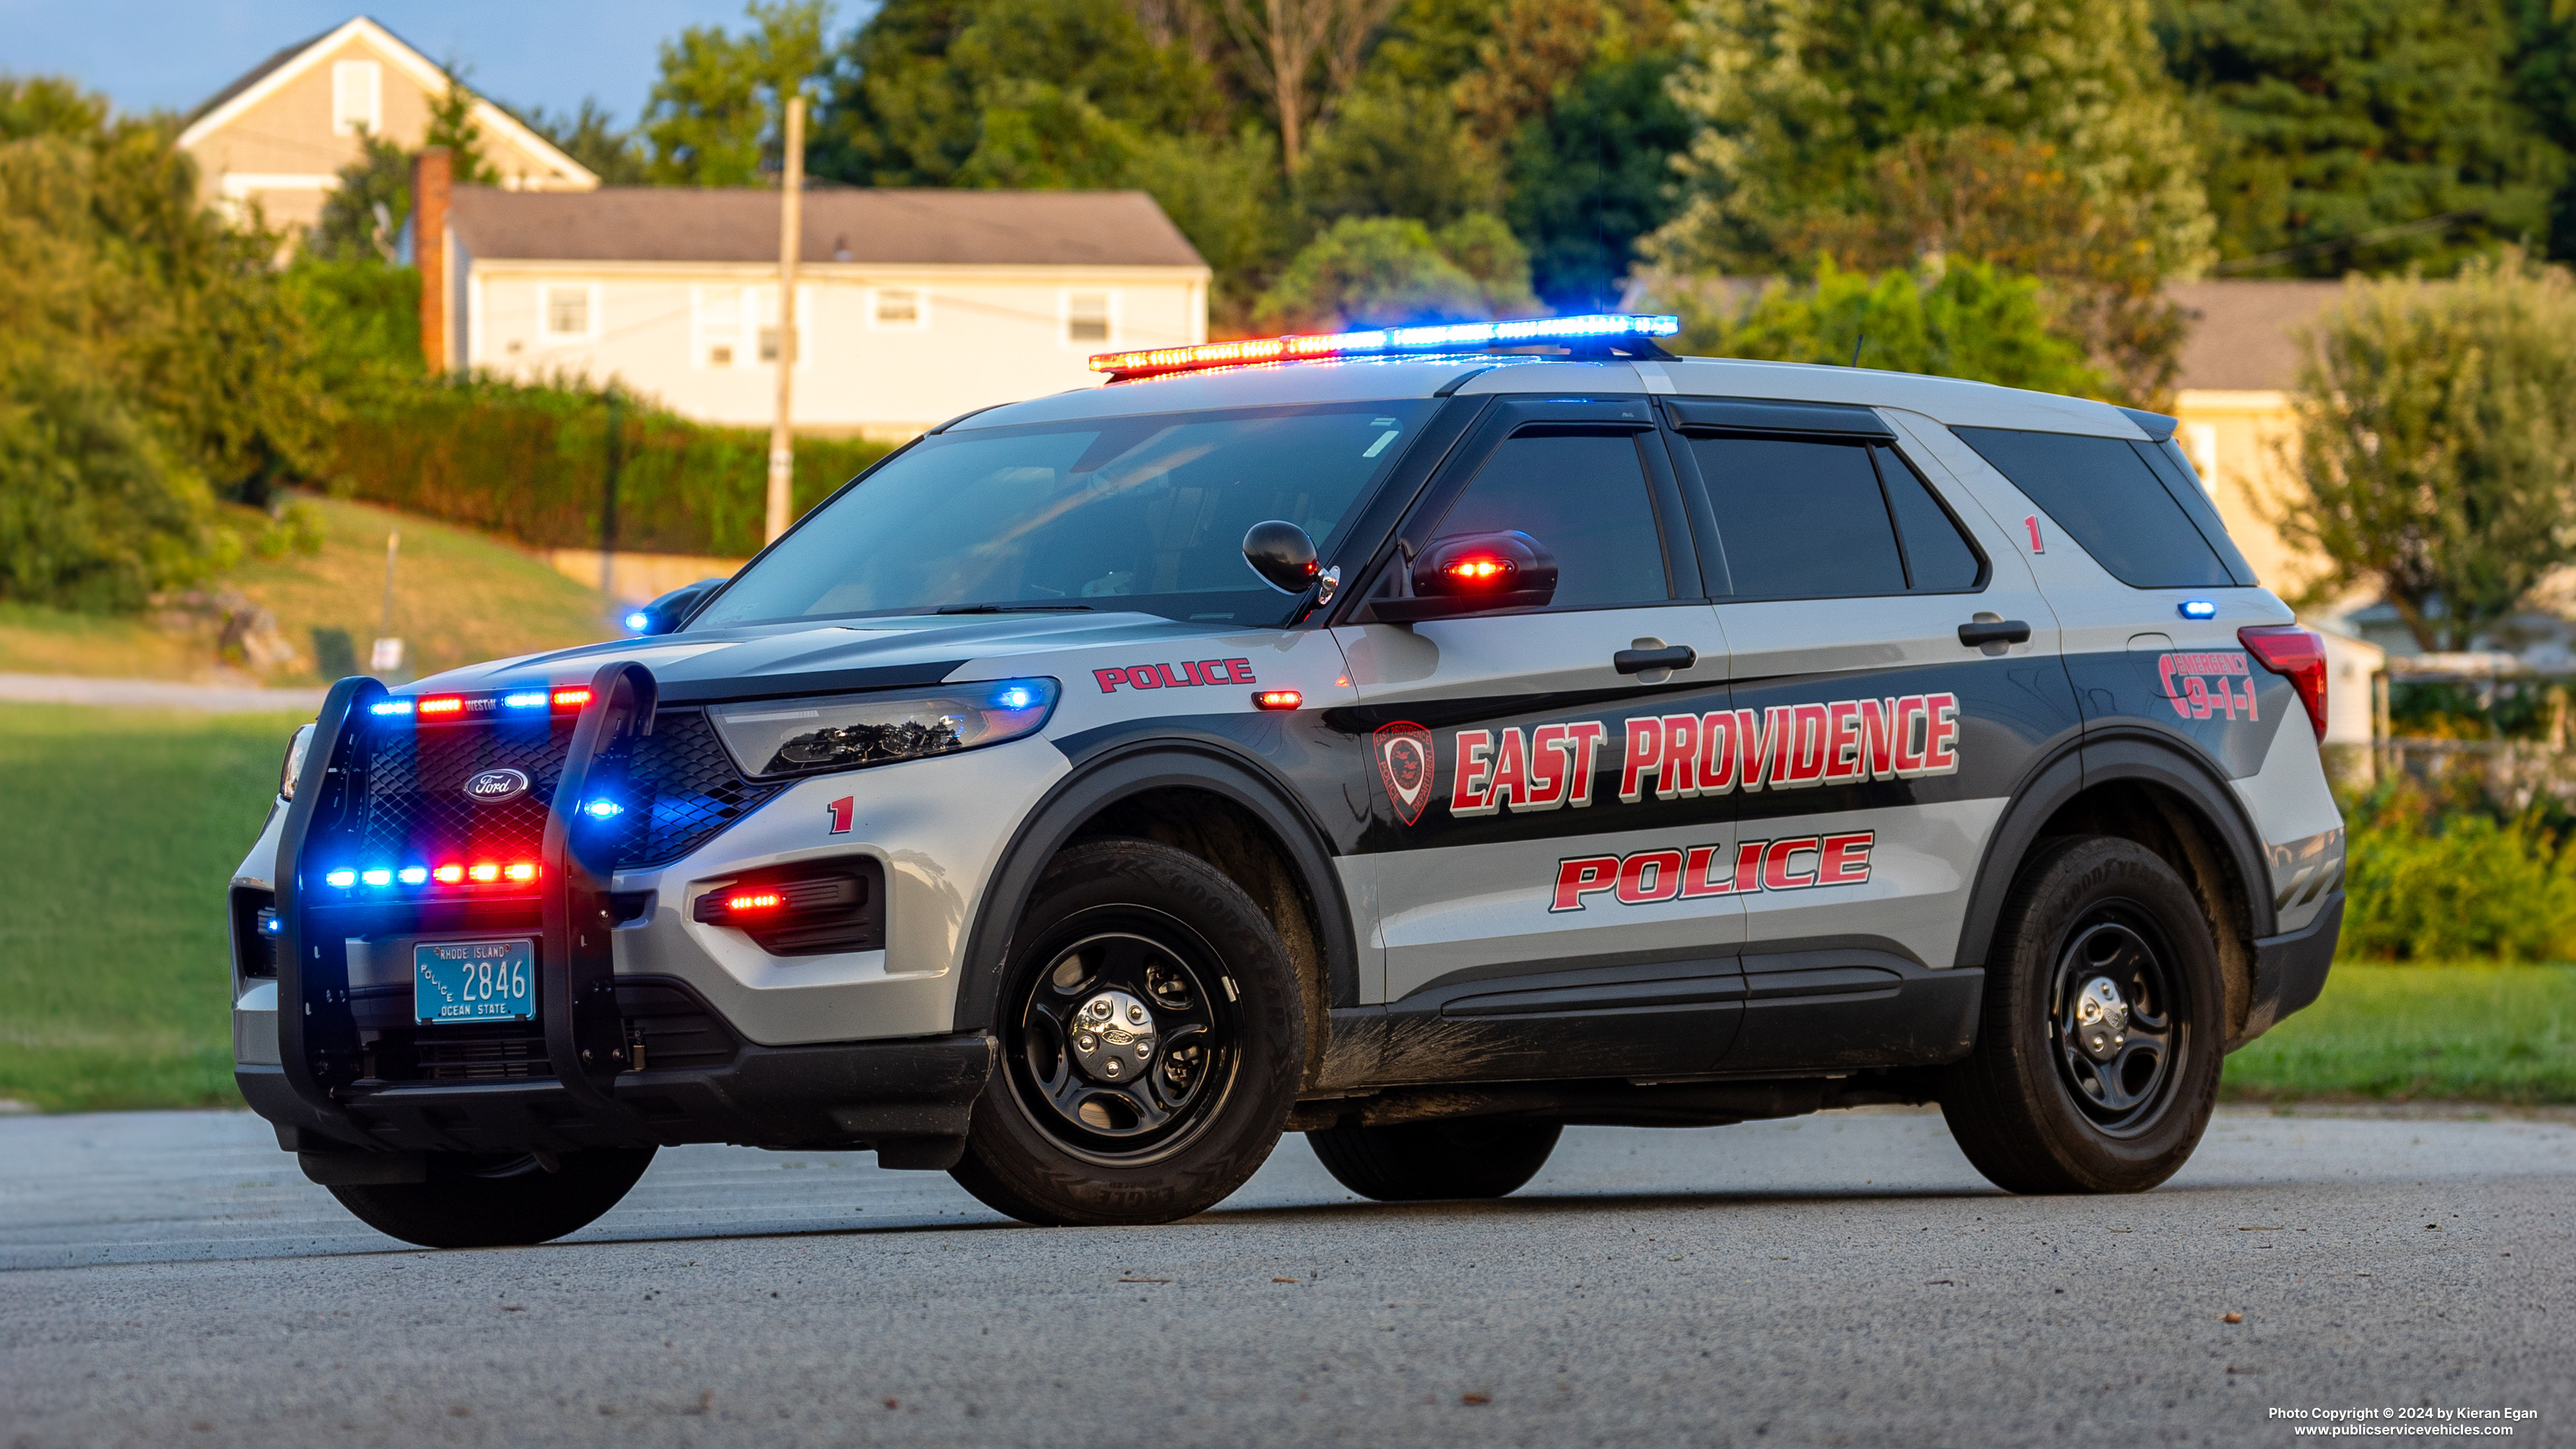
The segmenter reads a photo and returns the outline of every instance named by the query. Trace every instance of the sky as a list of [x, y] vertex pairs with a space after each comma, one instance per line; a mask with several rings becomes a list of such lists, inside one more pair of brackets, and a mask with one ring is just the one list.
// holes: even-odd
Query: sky
[[[355, 14], [368, 14], [436, 61], [462, 60], [474, 89], [513, 108], [568, 112], [593, 95], [625, 124], [634, 121], [656, 72], [658, 44], [691, 24], [744, 29], [742, 0], [627, 0], [614, 4], [524, 0], [200, 0], [0, 0], [0, 73], [68, 75], [129, 111], [192, 109], [277, 50], [332, 30]], [[847, 1], [836, 7], [837, 31], [856, 9]]]

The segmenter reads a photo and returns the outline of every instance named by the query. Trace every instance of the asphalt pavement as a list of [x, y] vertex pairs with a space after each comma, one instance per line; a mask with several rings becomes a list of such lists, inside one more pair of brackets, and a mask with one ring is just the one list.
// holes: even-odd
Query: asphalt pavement
[[2354, 1119], [2226, 1111], [2176, 1181], [2134, 1198], [2005, 1198], [1982, 1183], [1932, 1113], [1862, 1112], [1694, 1131], [1573, 1129], [1540, 1179], [1503, 1202], [1390, 1207], [1352, 1199], [1293, 1138], [1235, 1198], [1189, 1223], [1144, 1230], [1040, 1230], [1007, 1223], [937, 1174], [883, 1172], [866, 1157], [698, 1147], [666, 1151], [627, 1202], [572, 1240], [533, 1249], [427, 1253], [376, 1236], [302, 1179], [256, 1118], [218, 1113], [0, 1118], [0, 1445], [921, 1444], [1159, 1448], [1189, 1445], [2019, 1445], [2294, 1442], [2282, 1410], [2537, 1411], [2537, 1419], [2431, 1419], [2437, 1428], [2513, 1428], [2515, 1444], [2576, 1444], [2576, 1125], [2547, 1121]]

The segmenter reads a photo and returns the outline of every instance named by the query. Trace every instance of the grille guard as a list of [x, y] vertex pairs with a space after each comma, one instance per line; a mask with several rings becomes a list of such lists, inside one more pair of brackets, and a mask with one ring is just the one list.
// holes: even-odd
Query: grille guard
[[[621, 738], [651, 734], [659, 695], [655, 677], [640, 663], [617, 661], [596, 671], [548, 809], [541, 853], [538, 1014], [556, 1084], [597, 1121], [627, 1124], [644, 1137], [643, 1124], [613, 1097], [612, 1080], [628, 1066], [627, 1034], [616, 1004], [612, 936], [613, 846], [594, 832], [576, 832], [573, 813], [587, 792], [598, 757]], [[372, 1139], [348, 1114], [345, 1089], [361, 1078], [364, 1060], [351, 998], [345, 933], [316, 928], [305, 882], [306, 861], [352, 842], [363, 828], [367, 712], [388, 693], [380, 681], [364, 676], [341, 679], [327, 693], [281, 832], [274, 873], [279, 924], [278, 1027], [282, 1075], [300, 1102], [355, 1143]]]

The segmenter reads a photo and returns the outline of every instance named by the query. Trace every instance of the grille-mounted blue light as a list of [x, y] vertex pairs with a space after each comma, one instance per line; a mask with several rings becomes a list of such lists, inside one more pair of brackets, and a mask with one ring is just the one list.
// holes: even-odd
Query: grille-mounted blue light
[[548, 691], [540, 689], [531, 691], [516, 691], [502, 696], [501, 703], [504, 707], [513, 709], [546, 708], [551, 700]]
[[347, 889], [355, 886], [358, 879], [357, 871], [347, 869], [339, 869], [327, 873], [324, 879], [327, 884], [336, 888]]
[[604, 820], [613, 818], [623, 813], [625, 806], [613, 800], [599, 797], [586, 802], [580, 808], [582, 813], [594, 819]]
[[411, 699], [390, 698], [371, 705], [370, 712], [377, 716], [408, 716], [414, 714], [414, 703]]
[[2179, 604], [2178, 609], [2181, 616], [2186, 619], [2203, 620], [2214, 618], [2217, 612], [2217, 606], [2214, 601], [2204, 600], [2188, 600]]

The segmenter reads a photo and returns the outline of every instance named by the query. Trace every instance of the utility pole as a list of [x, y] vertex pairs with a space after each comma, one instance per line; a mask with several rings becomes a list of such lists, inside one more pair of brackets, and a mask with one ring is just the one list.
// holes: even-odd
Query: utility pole
[[805, 103], [801, 94], [787, 98], [782, 186], [776, 412], [769, 455], [765, 540], [776, 540], [792, 522], [792, 449], [791, 415], [793, 368], [797, 350], [796, 309], [796, 271], [801, 241], [801, 200]]

